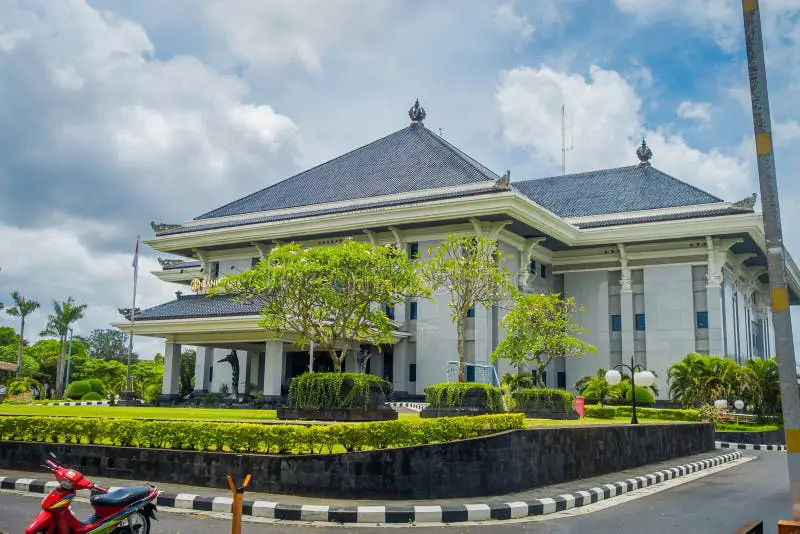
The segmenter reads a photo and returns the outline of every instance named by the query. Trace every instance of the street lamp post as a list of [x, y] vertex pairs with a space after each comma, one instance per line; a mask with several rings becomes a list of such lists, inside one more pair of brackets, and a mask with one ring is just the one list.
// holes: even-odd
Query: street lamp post
[[65, 376], [64, 395], [66, 398], [68, 386], [70, 382], [71, 362], [72, 343], [73, 337], [73, 330], [71, 327], [67, 327], [69, 332], [69, 339], [67, 360], [67, 364]]
[[631, 376], [631, 381], [632, 413], [631, 424], [638, 424], [638, 420], [636, 414], [636, 393], [635, 386], [647, 387], [652, 385], [656, 379], [653, 373], [647, 370], [645, 364], [635, 364], [633, 355], [631, 361], [630, 365], [621, 363], [613, 369], [608, 371], [605, 376], [606, 381], [612, 386], [617, 385], [621, 382], [622, 378], [621, 371], [628, 371]]

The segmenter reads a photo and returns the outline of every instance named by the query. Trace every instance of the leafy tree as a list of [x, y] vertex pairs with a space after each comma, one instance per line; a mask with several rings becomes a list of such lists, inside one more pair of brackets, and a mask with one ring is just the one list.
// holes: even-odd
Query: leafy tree
[[185, 396], [193, 392], [195, 381], [195, 371], [196, 351], [193, 349], [187, 349], [182, 351], [181, 360], [179, 383], [180, 394]]
[[2, 326], [4, 327], [0, 327], [0, 346], [12, 346], [16, 351], [18, 342], [18, 336], [16, 332], [13, 327]]
[[422, 268], [422, 275], [434, 292], [441, 289], [446, 290], [450, 295], [451, 320], [455, 323], [457, 332], [457, 353], [459, 365], [458, 377], [460, 382], [465, 382], [464, 333], [464, 323], [470, 310], [478, 305], [491, 306], [512, 291], [509, 271], [500, 265], [503, 257], [495, 242], [481, 237], [459, 237], [451, 234], [435, 248], [428, 250], [428, 259]]
[[781, 411], [780, 383], [778, 371], [778, 364], [776, 356], [766, 360], [756, 359], [750, 359], [745, 362], [745, 366], [751, 370], [753, 374], [755, 382], [760, 390], [761, 403], [755, 405], [758, 415], [775, 414]]
[[18, 366], [17, 375], [19, 377], [22, 370], [22, 365], [24, 341], [25, 318], [31, 314], [40, 307], [39, 301], [29, 300], [21, 296], [18, 291], [12, 291], [12, 298], [14, 301], [14, 306], [6, 310], [9, 315], [20, 318], [20, 325], [17, 362]]
[[535, 380], [530, 372], [520, 372], [515, 374], [509, 373], [504, 374], [501, 381], [501, 389], [508, 393], [521, 389], [532, 388], [535, 384]]
[[518, 368], [529, 363], [537, 368], [536, 378], [538, 386], [545, 387], [542, 378], [546, 367], [556, 358], [576, 357], [588, 353], [596, 352], [596, 347], [580, 339], [576, 336], [586, 333], [585, 329], [574, 321], [574, 316], [583, 309], [577, 306], [573, 298], [564, 299], [558, 294], [536, 294], [524, 295], [516, 294], [511, 308], [501, 323], [506, 332], [506, 337], [492, 353], [491, 358], [493, 362], [500, 358], [505, 359]]
[[335, 371], [340, 372], [348, 345], [355, 343], [386, 344], [392, 341], [393, 324], [378, 304], [395, 304], [412, 295], [427, 295], [428, 291], [405, 253], [391, 247], [376, 247], [348, 239], [336, 245], [304, 248], [295, 243], [278, 246], [252, 269], [222, 278], [210, 294], [233, 294], [237, 299], [257, 304], [262, 308], [262, 326], [277, 338], [288, 332], [297, 334], [296, 345], [303, 346], [311, 340], [321, 350], [328, 350]]
[[[26, 357], [30, 357], [38, 365], [38, 370], [34, 377], [41, 382], [53, 387], [55, 383], [61, 346], [60, 341], [51, 339], [42, 339], [33, 344], [24, 348], [23, 361]], [[73, 372], [81, 367], [87, 358], [87, 349], [79, 340], [73, 339], [72, 348], [72, 366]]]
[[46, 336], [54, 336], [58, 338], [60, 342], [60, 351], [55, 382], [56, 397], [60, 399], [63, 395], [65, 363], [65, 358], [67, 347], [67, 339], [71, 325], [82, 318], [87, 307], [86, 304], [76, 304], [72, 296], [65, 301], [61, 302], [53, 301], [53, 312], [48, 317], [48, 321], [45, 330], [39, 335]]
[[159, 355], [153, 360], [141, 360], [136, 364], [131, 366], [131, 376], [132, 388], [135, 395], [148, 401], [155, 399], [161, 392], [164, 368], [164, 359]]
[[[32, 377], [38, 374], [39, 368], [38, 364], [35, 359], [27, 354], [23, 354], [21, 370], [19, 373], [19, 377]], [[17, 346], [7, 345], [5, 346], [0, 346], [0, 361], [12, 363], [16, 363], [18, 357]]]
[[730, 359], [717, 356], [706, 356], [696, 353], [690, 353], [682, 361], [672, 365], [668, 372], [669, 392], [672, 399], [680, 402], [685, 406], [694, 406], [712, 404], [717, 399], [741, 399], [754, 405], [759, 409], [763, 402], [764, 388], [759, 375], [759, 371], [763, 373], [764, 378], [768, 384], [769, 365], [749, 364], [743, 367]]
[[75, 370], [72, 374], [71, 380], [77, 381], [80, 380], [97, 379], [101, 381], [107, 390], [114, 393], [118, 393], [124, 390], [126, 378], [127, 369], [126, 365], [121, 362], [114, 360], [105, 360], [97, 358], [87, 358], [80, 366], [76, 366]]
[[[107, 360], [115, 360], [127, 364], [128, 356], [127, 336], [122, 331], [114, 329], [94, 329], [90, 334], [86, 340], [89, 348], [89, 357]], [[131, 359], [131, 363], [135, 363], [139, 357], [134, 353]]]

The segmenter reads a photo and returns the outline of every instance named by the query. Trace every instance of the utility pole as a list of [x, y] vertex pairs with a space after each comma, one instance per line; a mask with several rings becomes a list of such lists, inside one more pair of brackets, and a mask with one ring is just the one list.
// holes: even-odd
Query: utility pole
[[798, 394], [797, 377], [785, 263], [785, 253], [783, 244], [774, 156], [761, 23], [758, 0], [742, 0], [751, 99], [767, 254], [767, 263], [771, 295], [771, 302], [780, 380], [780, 389], [786, 439], [791, 501], [794, 519], [800, 521], [800, 398]]

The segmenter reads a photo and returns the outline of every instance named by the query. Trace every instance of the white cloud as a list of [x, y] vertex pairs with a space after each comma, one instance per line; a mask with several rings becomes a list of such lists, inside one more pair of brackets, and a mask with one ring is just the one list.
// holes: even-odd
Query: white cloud
[[524, 41], [528, 41], [532, 39], [535, 28], [527, 15], [521, 15], [517, 13], [515, 2], [512, 0], [499, 6], [495, 11], [494, 22], [502, 32], [515, 38]]
[[685, 119], [693, 119], [702, 122], [706, 122], [711, 120], [711, 104], [706, 102], [693, 102], [688, 100], [684, 100], [679, 103], [676, 110], [678, 117]]
[[527, 149], [540, 164], [551, 167], [561, 160], [560, 115], [561, 104], [567, 104], [573, 116], [574, 150], [568, 155], [568, 173], [636, 164], [635, 149], [640, 136], [645, 134], [654, 153], [654, 166], [678, 178], [689, 182], [724, 198], [738, 199], [747, 189], [751, 169], [746, 161], [716, 149], [706, 152], [691, 147], [683, 137], [664, 128], [652, 130], [645, 128], [641, 114], [642, 101], [631, 84], [615, 71], [591, 67], [588, 79], [580, 75], [558, 72], [545, 66], [538, 69], [523, 67], [504, 72], [496, 95], [503, 121], [503, 137], [511, 145]]

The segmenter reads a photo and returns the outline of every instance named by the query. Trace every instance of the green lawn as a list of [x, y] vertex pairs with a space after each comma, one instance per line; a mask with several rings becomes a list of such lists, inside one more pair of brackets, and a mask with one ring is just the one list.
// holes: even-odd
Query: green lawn
[[78, 417], [82, 416], [179, 420], [229, 420], [238, 421], [267, 420], [276, 419], [276, 410], [238, 409], [200, 408], [138, 407], [96, 406], [65, 406], [25, 405], [7, 404], [0, 404], [0, 415], [36, 415], [69, 416]]

